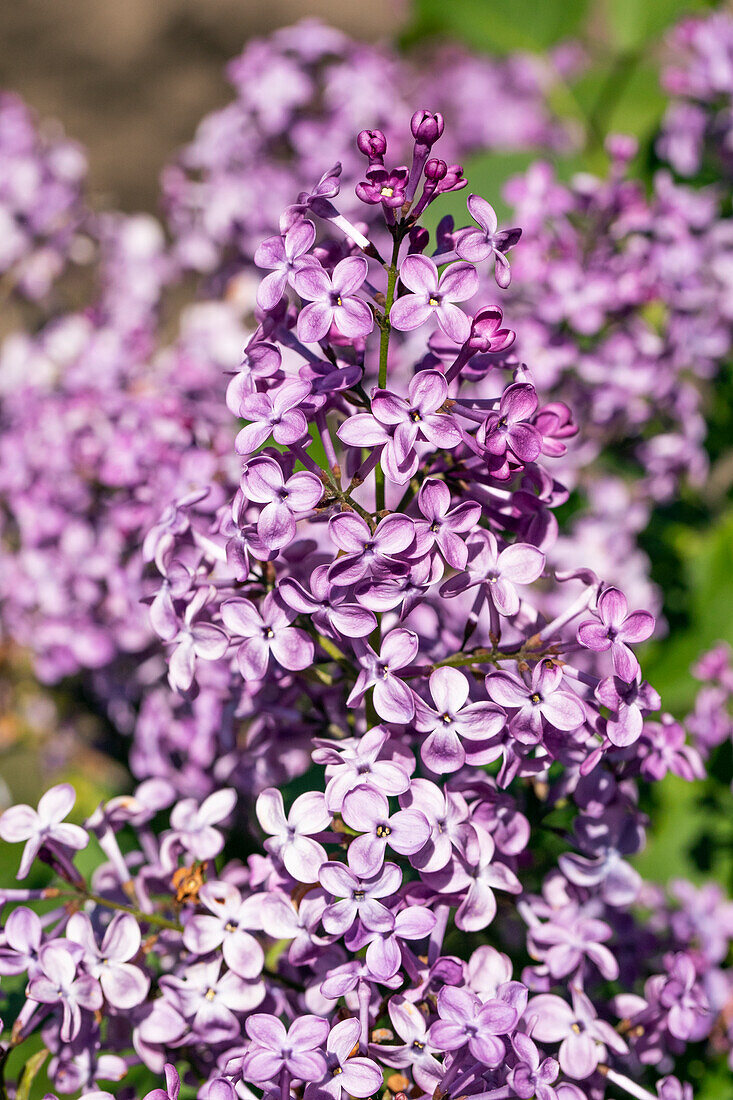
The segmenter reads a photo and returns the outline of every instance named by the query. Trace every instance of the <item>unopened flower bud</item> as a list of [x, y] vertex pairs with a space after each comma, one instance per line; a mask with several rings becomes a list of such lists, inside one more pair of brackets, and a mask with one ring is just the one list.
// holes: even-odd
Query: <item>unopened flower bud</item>
[[442, 115], [425, 110], [419, 110], [414, 113], [411, 120], [411, 133], [418, 143], [431, 147], [442, 135], [444, 128], [444, 120]]
[[360, 132], [357, 137], [357, 145], [361, 153], [369, 158], [370, 164], [377, 163], [383, 163], [383, 159], [387, 148], [387, 142], [384, 133], [380, 130], [369, 130], [365, 129]]
[[435, 158], [431, 158], [426, 163], [424, 171], [427, 179], [433, 181], [439, 181], [445, 178], [448, 171], [448, 167], [445, 161]]

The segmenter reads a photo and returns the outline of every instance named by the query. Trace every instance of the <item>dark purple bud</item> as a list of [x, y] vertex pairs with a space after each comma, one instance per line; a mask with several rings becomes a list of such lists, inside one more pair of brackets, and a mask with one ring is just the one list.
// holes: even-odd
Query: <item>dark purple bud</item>
[[425, 169], [425, 175], [428, 180], [433, 181], [440, 181], [444, 179], [448, 171], [448, 167], [445, 161], [435, 158], [431, 158], [426, 162]]
[[425, 110], [418, 110], [413, 115], [411, 121], [411, 132], [417, 143], [430, 147], [440, 138], [444, 129], [444, 120], [442, 115]]
[[381, 164], [387, 149], [387, 142], [385, 136], [381, 130], [369, 130], [365, 129], [358, 134], [357, 141], [357, 145], [361, 153], [368, 157], [371, 164]]

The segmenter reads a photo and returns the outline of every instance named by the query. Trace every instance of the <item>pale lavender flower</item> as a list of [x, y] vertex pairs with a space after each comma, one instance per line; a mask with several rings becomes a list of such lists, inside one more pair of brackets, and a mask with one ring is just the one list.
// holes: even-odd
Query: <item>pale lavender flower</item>
[[600, 1062], [606, 1059], [606, 1046], [618, 1054], [624, 1054], [628, 1047], [611, 1025], [599, 1019], [589, 998], [579, 991], [573, 991], [573, 1006], [554, 994], [541, 994], [531, 999], [524, 1014], [524, 1018], [533, 1038], [541, 1042], [560, 1043], [558, 1058], [561, 1070], [570, 1077], [577, 1080], [583, 1080], [591, 1076]]
[[97, 944], [90, 918], [86, 913], [76, 913], [70, 917], [66, 931], [67, 938], [81, 945], [85, 952], [84, 960], [87, 970], [98, 981], [107, 1002], [117, 1008], [126, 1011], [142, 1003], [147, 995], [150, 985], [150, 980], [140, 967], [129, 962], [139, 953], [141, 945], [141, 932], [137, 921], [131, 914], [115, 913], [104, 933], [101, 946]]
[[462, 344], [469, 338], [471, 327], [470, 320], [455, 303], [470, 299], [476, 294], [479, 284], [477, 273], [471, 264], [461, 262], [448, 265], [440, 277], [434, 261], [417, 253], [406, 257], [400, 268], [400, 281], [411, 293], [399, 297], [392, 307], [389, 318], [396, 329], [409, 330], [418, 328], [434, 316], [444, 334], [457, 343]]
[[415, 711], [415, 697], [413, 692], [395, 673], [411, 664], [417, 655], [419, 644], [418, 636], [412, 631], [400, 628], [390, 631], [384, 638], [378, 655], [364, 640], [355, 639], [354, 645], [361, 669], [347, 701], [348, 706], [358, 705], [368, 690], [372, 687], [374, 707], [379, 717], [389, 722], [408, 722], [413, 718]]
[[25, 804], [13, 805], [0, 815], [0, 838], [9, 843], [26, 842], [16, 878], [21, 879], [26, 877], [35, 859], [42, 847], [49, 843], [76, 850], [85, 848], [89, 839], [86, 831], [78, 826], [63, 821], [73, 807], [76, 795], [71, 784], [60, 784], [49, 789], [40, 799], [37, 811]]
[[383, 1083], [383, 1074], [379, 1067], [372, 1059], [352, 1054], [358, 1045], [360, 1036], [360, 1024], [358, 1019], [351, 1018], [342, 1020], [334, 1025], [328, 1036], [325, 1053], [326, 1065], [325, 1081], [307, 1086], [303, 1100], [313, 1100], [325, 1093], [334, 1100], [340, 1100], [343, 1092], [355, 1098], [366, 1098], [377, 1092]]
[[269, 549], [279, 549], [291, 542], [296, 533], [296, 519], [310, 512], [319, 502], [323, 494], [323, 486], [315, 475], [307, 471], [295, 472], [286, 480], [278, 462], [266, 456], [257, 456], [248, 462], [243, 471], [241, 483], [242, 491], [249, 500], [265, 505], [257, 520], [258, 535]]
[[242, 455], [250, 455], [264, 445], [271, 435], [277, 444], [288, 445], [298, 442], [307, 433], [308, 423], [305, 415], [299, 406], [311, 391], [311, 383], [295, 379], [285, 382], [275, 390], [272, 397], [267, 393], [255, 393], [245, 396], [240, 403], [237, 412], [238, 416], [251, 422], [240, 430], [235, 441], [235, 450]]
[[521, 1033], [516, 1033], [511, 1040], [518, 1061], [510, 1071], [508, 1081], [515, 1094], [523, 1100], [557, 1100], [558, 1093], [551, 1086], [556, 1081], [560, 1071], [559, 1063], [553, 1058], [540, 1059], [540, 1053], [530, 1037]]
[[629, 613], [625, 596], [617, 588], [606, 588], [598, 599], [597, 608], [597, 618], [583, 621], [577, 628], [578, 642], [595, 652], [603, 652], [610, 649], [616, 674], [624, 681], [633, 682], [639, 671], [638, 660], [629, 645], [644, 641], [651, 636], [655, 624], [654, 617], [645, 610]]
[[447, 1051], [457, 1051], [467, 1046], [470, 1053], [476, 1060], [488, 1067], [498, 1066], [506, 1056], [505, 1044], [500, 1037], [507, 1034], [515, 1027], [519, 1017], [517, 1009], [504, 1000], [492, 999], [482, 1002], [473, 992], [444, 985], [438, 994], [437, 1008], [440, 1019], [432, 1024], [428, 1034], [430, 1044], [437, 1049]]
[[509, 719], [508, 728], [519, 741], [529, 745], [539, 743], [542, 738], [546, 722], [563, 731], [577, 730], [586, 720], [586, 713], [582, 702], [573, 692], [562, 686], [564, 682], [562, 666], [549, 659], [545, 659], [534, 665], [530, 686], [517, 677], [505, 672], [490, 673], [486, 678], [486, 689], [491, 698], [503, 707], [514, 712]]
[[32, 1000], [48, 1005], [61, 1007], [63, 1015], [60, 1033], [61, 1040], [68, 1043], [78, 1035], [82, 1027], [82, 1009], [93, 1011], [102, 1008], [103, 998], [99, 983], [89, 974], [77, 974], [77, 964], [70, 944], [57, 941], [41, 948], [39, 955], [39, 974], [29, 982], [27, 996]]
[[323, 914], [323, 925], [328, 934], [339, 936], [348, 931], [358, 917], [363, 926], [371, 931], [388, 932], [394, 928], [395, 920], [394, 914], [378, 899], [386, 898], [394, 894], [400, 886], [402, 874], [398, 866], [392, 863], [385, 863], [376, 878], [362, 879], [356, 876], [343, 864], [335, 862], [327, 862], [320, 869], [319, 880], [324, 889], [341, 900], [327, 906]]
[[368, 275], [368, 264], [364, 257], [352, 256], [339, 261], [331, 276], [319, 265], [309, 265], [302, 267], [293, 274], [293, 285], [298, 294], [309, 302], [298, 315], [297, 330], [299, 339], [306, 343], [313, 343], [327, 337], [333, 324], [343, 336], [353, 339], [367, 336], [374, 326], [374, 318], [368, 304], [356, 295]]
[[352, 789], [344, 798], [341, 814], [345, 823], [361, 834], [351, 841], [348, 851], [348, 862], [352, 872], [361, 877], [369, 877], [378, 874], [383, 864], [387, 845], [402, 855], [414, 855], [424, 846], [430, 836], [430, 827], [426, 818], [418, 809], [402, 809], [390, 816], [389, 805], [386, 796], [368, 786], [360, 785]]
[[222, 620], [235, 639], [241, 638], [237, 653], [237, 660], [242, 676], [249, 680], [260, 680], [265, 676], [271, 656], [284, 668], [294, 670], [306, 668], [312, 663], [314, 652], [314, 643], [304, 631], [291, 625], [296, 616], [294, 611], [280, 603], [273, 593], [269, 593], [262, 602], [259, 610], [250, 600], [234, 599], [222, 604]]
[[292, 1077], [305, 1081], [320, 1081], [326, 1073], [326, 1060], [321, 1050], [329, 1033], [329, 1024], [327, 1020], [313, 1015], [303, 1015], [293, 1021], [288, 1030], [276, 1016], [256, 1012], [245, 1021], [245, 1029], [250, 1042], [243, 1064], [244, 1076], [260, 1085], [277, 1079], [284, 1068]]
[[220, 789], [211, 794], [200, 804], [193, 798], [183, 799], [174, 806], [170, 816], [171, 831], [167, 839], [181, 845], [190, 858], [202, 860], [215, 858], [224, 847], [224, 839], [220, 830], [214, 827], [228, 818], [237, 802], [236, 792], [232, 789]]
[[511, 281], [511, 272], [505, 253], [519, 241], [522, 229], [498, 230], [498, 221], [493, 207], [480, 196], [471, 194], [467, 201], [468, 210], [480, 227], [462, 230], [456, 234], [456, 252], [463, 259], [477, 264], [490, 257], [494, 258], [496, 283], [502, 288], [507, 288]]
[[292, 226], [285, 234], [268, 238], [259, 245], [254, 254], [254, 262], [257, 267], [271, 269], [271, 273], [260, 282], [257, 293], [257, 303], [263, 310], [272, 310], [280, 300], [288, 283], [292, 284], [295, 273], [310, 260], [314, 264], [318, 263], [314, 257], [306, 257], [315, 240], [316, 232], [314, 224], [307, 219], [303, 219]]
[[164, 975], [160, 980], [160, 986], [168, 992], [181, 1013], [188, 1021], [198, 1041], [213, 1043], [225, 1042], [239, 1036], [241, 1029], [240, 1014], [250, 1012], [261, 1003], [265, 994], [264, 984], [245, 981], [232, 970], [221, 973], [222, 959], [216, 958], [211, 961], [195, 963], [186, 969], [183, 977]]
[[[434, 707], [430, 707], [420, 699], [416, 702], [415, 724], [418, 731], [429, 734], [421, 746], [421, 756], [427, 767], [438, 775], [459, 770], [467, 760], [471, 763], [479, 763], [473, 756], [481, 754], [484, 742], [502, 731], [506, 722], [505, 712], [488, 701], [469, 703], [469, 681], [460, 670], [447, 667], [435, 670], [429, 677], [429, 685]], [[464, 746], [464, 740], [470, 743]]]
[[438, 1052], [438, 1048], [431, 1046], [428, 1036], [428, 1026], [426, 1020], [416, 1005], [400, 994], [389, 999], [388, 1010], [393, 1029], [403, 1041], [402, 1045], [373, 1044], [369, 1049], [383, 1064], [400, 1069], [410, 1068], [416, 1084], [431, 1096], [443, 1075], [443, 1067], [435, 1056]]
[[282, 794], [275, 788], [267, 788], [258, 796], [255, 808], [260, 825], [269, 836], [265, 843], [265, 848], [281, 860], [289, 874], [298, 881], [308, 883], [317, 881], [320, 867], [328, 860], [324, 847], [312, 838], [313, 834], [322, 832], [328, 828], [333, 818], [326, 808], [325, 797], [320, 791], [308, 791], [296, 798], [287, 816], [285, 815]]
[[515, 585], [527, 585], [538, 579], [545, 565], [545, 554], [529, 543], [514, 543], [499, 550], [499, 544], [493, 532], [479, 529], [468, 540], [468, 558], [465, 571], [449, 579], [441, 588], [441, 595], [451, 598], [479, 584], [499, 614], [506, 616], [516, 615], [520, 608], [520, 598]]
[[183, 944], [196, 955], [206, 955], [220, 947], [227, 967], [242, 978], [253, 979], [260, 975], [264, 962], [264, 955], [261, 944], [246, 930], [259, 927], [258, 916], [259, 904], [253, 897], [243, 900], [238, 889], [230, 883], [217, 881], [208, 881], [199, 889], [198, 900], [209, 912], [193, 914], [185, 923], [183, 935]]
[[481, 506], [475, 501], [463, 501], [451, 508], [451, 496], [449, 488], [443, 481], [433, 478], [425, 478], [418, 493], [418, 506], [424, 519], [415, 519], [415, 532], [417, 543], [417, 555], [425, 554], [436, 545], [449, 565], [458, 570], [465, 570], [468, 554], [466, 543], [460, 536], [476, 528], [481, 514]]

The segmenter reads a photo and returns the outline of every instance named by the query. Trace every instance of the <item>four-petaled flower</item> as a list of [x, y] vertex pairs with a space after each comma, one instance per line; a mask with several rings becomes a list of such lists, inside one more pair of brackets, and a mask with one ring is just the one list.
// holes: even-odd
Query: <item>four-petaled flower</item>
[[[438, 775], [459, 770], [466, 762], [478, 764], [486, 741], [502, 731], [506, 722], [506, 714], [492, 703], [485, 701], [469, 703], [469, 683], [465, 675], [457, 669], [446, 667], [435, 670], [430, 676], [429, 685], [435, 707], [431, 708], [420, 699], [416, 703], [415, 725], [419, 731], [429, 734], [421, 747], [421, 756], [427, 767]], [[464, 746], [464, 740], [470, 743]]]
[[255, 393], [244, 397], [239, 405], [238, 416], [251, 422], [239, 431], [235, 441], [235, 450], [242, 455], [250, 455], [261, 447], [272, 436], [277, 444], [288, 445], [298, 442], [307, 432], [308, 423], [305, 415], [299, 406], [312, 390], [310, 382], [295, 379], [287, 382], [277, 388], [272, 396], [267, 393]]
[[48, 844], [80, 850], [86, 847], [89, 838], [87, 832], [79, 826], [63, 822], [73, 806], [76, 796], [71, 784], [60, 784], [49, 789], [40, 799], [37, 811], [24, 803], [12, 806], [0, 815], [0, 838], [9, 843], [26, 842], [16, 878], [21, 879], [26, 877], [38, 853], [44, 845]]
[[470, 319], [455, 303], [471, 299], [476, 293], [479, 286], [478, 274], [472, 264], [461, 262], [449, 264], [440, 277], [436, 265], [430, 258], [417, 254], [410, 254], [403, 260], [400, 270], [400, 280], [412, 293], [399, 297], [392, 307], [389, 320], [396, 329], [411, 330], [419, 327], [433, 316], [447, 337], [457, 343], [462, 344], [469, 338], [471, 327]]
[[654, 629], [655, 619], [648, 611], [642, 610], [629, 613], [626, 598], [618, 589], [611, 587], [603, 591], [597, 602], [597, 619], [584, 620], [578, 627], [577, 638], [582, 645], [595, 652], [602, 652], [610, 649], [616, 674], [625, 682], [633, 682], [639, 671], [638, 660], [629, 645], [649, 639]]
[[505, 1001], [497, 999], [489, 999], [482, 1003], [477, 995], [466, 989], [444, 986], [438, 994], [437, 1008], [440, 1019], [432, 1024], [428, 1034], [430, 1044], [437, 1049], [447, 1051], [457, 1051], [467, 1046], [470, 1053], [477, 1061], [488, 1067], [498, 1066], [505, 1058], [506, 1048], [500, 1037], [511, 1031], [516, 1024], [519, 1015], [515, 1007]]
[[279, 303], [288, 282], [292, 283], [295, 272], [309, 263], [317, 264], [316, 257], [306, 256], [315, 241], [316, 234], [315, 225], [306, 218], [290, 227], [285, 234], [267, 238], [257, 248], [254, 255], [254, 262], [257, 267], [271, 269], [271, 273], [263, 278], [259, 285], [257, 293], [257, 303], [263, 310], [271, 310]]
[[261, 826], [269, 835], [264, 847], [280, 859], [291, 876], [300, 882], [311, 883], [317, 881], [319, 869], [328, 858], [324, 849], [312, 836], [327, 829], [331, 822], [331, 815], [327, 810], [323, 793], [316, 791], [306, 792], [295, 799], [289, 813], [285, 815], [282, 794], [275, 788], [266, 788], [258, 797], [256, 804], [256, 813]]
[[354, 339], [366, 336], [373, 329], [374, 317], [367, 303], [355, 295], [367, 277], [368, 265], [364, 257], [350, 256], [337, 263], [331, 276], [318, 264], [303, 266], [293, 274], [293, 285], [298, 294], [309, 301], [298, 315], [297, 330], [299, 339], [307, 343], [313, 343], [326, 338], [333, 324], [342, 336]]
[[307, 471], [294, 472], [287, 480], [279, 463], [268, 456], [257, 456], [247, 463], [242, 473], [241, 490], [249, 500], [264, 505], [257, 521], [257, 533], [264, 544], [271, 550], [280, 549], [292, 541], [296, 532], [296, 518], [305, 515], [317, 505], [323, 494], [323, 486], [318, 477]]
[[414, 662], [420, 642], [415, 632], [399, 628], [392, 631], [383, 638], [379, 655], [364, 640], [356, 639], [353, 646], [362, 667], [346, 704], [351, 706], [359, 703], [369, 688], [373, 688], [373, 701], [375, 710], [380, 717], [389, 722], [408, 722], [413, 718], [415, 711], [415, 693], [394, 673]]
[[493, 207], [480, 196], [472, 194], [468, 197], [467, 206], [470, 214], [481, 228], [468, 228], [457, 235], [456, 252], [463, 259], [477, 264], [490, 257], [494, 257], [495, 267], [494, 271], [497, 284], [504, 289], [510, 285], [511, 279], [510, 267], [505, 253], [519, 241], [522, 232], [520, 228], [505, 230], [498, 230], [498, 221]]
[[381, 870], [387, 846], [404, 855], [413, 855], [424, 846], [430, 836], [430, 826], [426, 818], [418, 809], [402, 809], [391, 815], [387, 797], [364, 784], [356, 787], [345, 796], [341, 812], [344, 822], [361, 834], [350, 843], [348, 851], [348, 863], [353, 872], [363, 878], [375, 875]]
[[263, 1013], [256, 1013], [247, 1018], [245, 1028], [250, 1043], [244, 1062], [248, 1079], [261, 1084], [276, 1080], [284, 1069], [293, 1077], [305, 1081], [319, 1081], [325, 1076], [327, 1063], [321, 1050], [329, 1033], [329, 1022], [320, 1016], [304, 1015], [294, 1020], [287, 1031], [282, 1022], [275, 1016]]
[[582, 702], [574, 693], [562, 687], [563, 681], [562, 666], [549, 659], [543, 659], [533, 667], [531, 685], [507, 672], [490, 673], [486, 678], [486, 689], [492, 699], [501, 706], [514, 711], [508, 723], [511, 733], [522, 743], [530, 745], [537, 744], [542, 738], [544, 723], [548, 723], [561, 731], [572, 731], [577, 729], [586, 721], [586, 714]]
[[61, 1007], [63, 1013], [60, 1034], [61, 1042], [70, 1043], [80, 1032], [82, 1025], [81, 1010], [95, 1011], [101, 1008], [103, 1003], [102, 991], [98, 982], [91, 974], [78, 974], [73, 945], [57, 941], [41, 948], [39, 955], [39, 974], [29, 982], [27, 992], [30, 999], [44, 1004]]
[[291, 625], [297, 614], [292, 609], [281, 604], [273, 593], [268, 593], [258, 608], [250, 601], [245, 599], [234, 599], [224, 603], [221, 610], [223, 622], [234, 638], [242, 638], [237, 651], [237, 660], [243, 676], [250, 680], [261, 680], [266, 673], [271, 655], [284, 668], [292, 671], [305, 669], [313, 662], [314, 644], [306, 632]]

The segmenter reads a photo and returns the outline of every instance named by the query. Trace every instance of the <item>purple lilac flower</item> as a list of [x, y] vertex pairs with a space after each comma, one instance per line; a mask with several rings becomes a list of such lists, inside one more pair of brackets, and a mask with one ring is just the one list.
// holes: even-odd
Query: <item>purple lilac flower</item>
[[292, 226], [284, 235], [271, 237], [261, 243], [253, 254], [255, 266], [271, 269], [271, 273], [261, 281], [257, 294], [257, 303], [261, 309], [272, 310], [280, 300], [288, 283], [292, 284], [297, 271], [308, 263], [316, 263], [315, 258], [307, 256], [315, 240], [316, 234], [315, 225], [306, 218]]
[[403, 876], [396, 864], [386, 862], [376, 878], [362, 879], [353, 874], [345, 865], [330, 861], [320, 868], [319, 880], [324, 889], [334, 896], [343, 899], [329, 905], [323, 912], [323, 926], [329, 934], [340, 935], [349, 930], [357, 918], [366, 929], [378, 932], [389, 932], [394, 928], [395, 916], [379, 899], [387, 898], [396, 892]]
[[274, 1016], [263, 1013], [255, 1013], [246, 1020], [245, 1028], [250, 1041], [244, 1064], [247, 1078], [259, 1084], [263, 1084], [278, 1079], [281, 1070], [285, 1069], [294, 1077], [304, 1081], [318, 1081], [325, 1075], [327, 1067], [326, 1060], [320, 1049], [326, 1041], [329, 1033], [328, 1020], [312, 1015], [305, 1015], [295, 1020], [287, 1031], [281, 1021]]
[[230, 970], [242, 978], [253, 979], [260, 975], [264, 962], [264, 953], [258, 941], [246, 930], [258, 927], [257, 916], [258, 906], [252, 905], [252, 899], [243, 900], [238, 888], [226, 882], [210, 881], [202, 886], [197, 897], [207, 912], [193, 915], [186, 923], [183, 934], [183, 941], [186, 947], [197, 956], [203, 956], [221, 947], [223, 958]]
[[244, 467], [241, 484], [242, 490], [248, 499], [264, 505], [257, 522], [258, 535], [269, 549], [279, 549], [293, 540], [296, 528], [296, 518], [308, 513], [317, 505], [323, 494], [323, 486], [316, 476], [306, 471], [294, 473], [286, 479], [279, 464], [267, 456], [257, 456]]
[[404, 681], [394, 674], [414, 662], [419, 646], [419, 639], [412, 631], [397, 628], [384, 637], [379, 655], [366, 643], [359, 639], [355, 639], [355, 647], [361, 668], [346, 705], [352, 705], [361, 701], [368, 690], [373, 687], [373, 703], [377, 714], [387, 722], [409, 722], [415, 714], [415, 701], [414, 694]]
[[440, 1019], [431, 1025], [429, 1032], [429, 1041], [432, 1046], [442, 1050], [457, 1051], [467, 1046], [471, 1055], [483, 1065], [493, 1067], [499, 1065], [506, 1055], [506, 1049], [501, 1037], [513, 1029], [518, 1019], [518, 1011], [504, 1000], [490, 999], [483, 1002], [474, 994], [467, 990], [446, 986], [438, 993], [437, 1008]]
[[331, 822], [331, 815], [326, 808], [324, 795], [318, 791], [305, 792], [295, 800], [286, 818], [281, 792], [274, 788], [269, 788], [259, 794], [256, 804], [257, 817], [265, 832], [269, 834], [265, 844], [266, 849], [281, 859], [286, 869], [298, 882], [317, 882], [320, 867], [328, 860], [323, 846], [312, 839], [312, 835], [326, 830]]
[[76, 797], [73, 787], [69, 784], [60, 784], [49, 789], [40, 799], [37, 811], [24, 804], [12, 806], [0, 815], [0, 838], [9, 843], [26, 842], [16, 878], [21, 879], [26, 877], [36, 857], [43, 846], [49, 843], [76, 850], [85, 848], [89, 839], [85, 830], [76, 825], [65, 823], [64, 819], [73, 807]]
[[498, 223], [495, 211], [489, 203], [478, 195], [470, 195], [467, 202], [469, 212], [479, 225], [480, 229], [468, 229], [459, 234], [456, 244], [456, 252], [463, 259], [476, 264], [492, 256], [495, 262], [495, 276], [497, 284], [503, 288], [509, 287], [511, 280], [511, 273], [505, 253], [519, 241], [522, 229], [498, 230]]
[[70, 1042], [78, 1035], [82, 1027], [82, 1010], [93, 1011], [101, 1008], [103, 1001], [102, 991], [96, 979], [90, 974], [78, 973], [75, 957], [69, 945], [57, 942], [43, 946], [39, 953], [39, 974], [29, 982], [27, 994], [30, 999], [45, 1004], [61, 1007], [63, 1016], [60, 1037], [63, 1042]]
[[235, 639], [242, 638], [237, 651], [237, 660], [243, 676], [253, 679], [262, 679], [266, 673], [271, 656], [284, 668], [294, 670], [306, 668], [313, 661], [314, 649], [313, 642], [304, 631], [291, 625], [295, 617], [295, 612], [279, 603], [272, 594], [268, 594], [263, 601], [259, 610], [249, 600], [237, 599], [229, 601], [222, 606], [222, 617], [225, 625]]
[[420, 851], [430, 836], [430, 827], [427, 820], [419, 810], [409, 809], [400, 810], [390, 816], [388, 801], [384, 795], [367, 786], [356, 786], [344, 798], [341, 814], [345, 823], [361, 834], [351, 841], [348, 851], [349, 868], [359, 877], [372, 877], [381, 871], [387, 846], [403, 855], [412, 855]]
[[524, 744], [537, 744], [542, 738], [545, 722], [563, 731], [571, 731], [579, 728], [587, 719], [582, 703], [575, 694], [563, 687], [563, 671], [561, 666], [549, 660], [543, 660], [534, 666], [530, 685], [508, 673], [500, 672], [489, 674], [486, 679], [486, 689], [492, 699], [503, 707], [514, 712], [509, 719], [508, 726], [514, 736]]
[[433, 317], [448, 338], [460, 344], [464, 343], [470, 336], [470, 320], [455, 303], [472, 298], [478, 290], [478, 278], [473, 265], [465, 263], [450, 264], [440, 276], [434, 262], [427, 257], [411, 254], [404, 260], [400, 270], [400, 277], [403, 284], [411, 292], [399, 298], [391, 308], [390, 321], [396, 328], [404, 331], [418, 328]]
[[640, 611], [629, 613], [626, 598], [618, 589], [610, 588], [601, 593], [597, 606], [597, 619], [583, 621], [578, 628], [578, 642], [595, 652], [611, 651], [616, 675], [626, 682], [633, 682], [639, 670], [638, 660], [628, 645], [644, 641], [650, 637], [654, 628], [654, 618], [648, 611]]
[[458, 771], [465, 762], [478, 763], [487, 741], [503, 730], [506, 720], [505, 712], [488, 701], [469, 702], [469, 683], [465, 675], [457, 669], [445, 667], [430, 674], [429, 685], [434, 707], [430, 707], [421, 700], [416, 703], [415, 725], [420, 731], [429, 734], [421, 746], [421, 757], [428, 768], [438, 775]]
[[313, 343], [325, 338], [334, 324], [342, 335], [351, 339], [367, 336], [374, 326], [373, 315], [367, 304], [355, 294], [365, 281], [368, 271], [367, 261], [363, 257], [352, 256], [338, 262], [331, 276], [321, 266], [311, 265], [300, 267], [293, 275], [293, 287], [308, 303], [298, 317], [298, 337], [306, 343]]
[[333, 1026], [326, 1041], [325, 1057], [326, 1061], [326, 1079], [318, 1085], [309, 1085], [304, 1095], [310, 1100], [310, 1096], [327, 1094], [335, 1100], [340, 1100], [343, 1092], [353, 1097], [362, 1098], [369, 1097], [381, 1087], [383, 1080], [382, 1071], [372, 1059], [352, 1054], [358, 1045], [360, 1034], [360, 1025], [358, 1019], [344, 1019]]
[[606, 1048], [623, 1055], [627, 1049], [626, 1044], [610, 1024], [597, 1018], [591, 1002], [582, 992], [574, 991], [571, 1005], [554, 994], [542, 994], [531, 998], [525, 1012], [525, 1019], [533, 1037], [541, 1042], [560, 1043], [558, 1058], [561, 1070], [574, 1080], [583, 1080], [591, 1076], [599, 1064], [606, 1056]]
[[100, 947], [97, 943], [90, 919], [87, 914], [77, 913], [72, 915], [67, 926], [66, 933], [68, 939], [81, 945], [84, 950], [85, 965], [92, 976], [98, 981], [105, 998], [110, 1005], [126, 1011], [140, 1004], [146, 997], [151, 981], [140, 967], [129, 962], [139, 953], [141, 945], [141, 933], [137, 922], [131, 914], [119, 913], [115, 914], [106, 929]]

